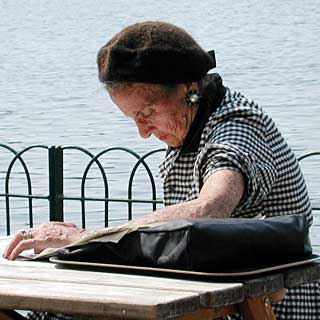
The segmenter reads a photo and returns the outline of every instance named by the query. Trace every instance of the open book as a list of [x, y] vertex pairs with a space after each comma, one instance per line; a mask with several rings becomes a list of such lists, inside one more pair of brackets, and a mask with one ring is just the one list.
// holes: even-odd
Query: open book
[[[91, 242], [112, 242], [117, 243], [127, 234], [139, 230], [147, 229], [153, 227], [159, 226], [164, 224], [168, 222], [161, 222], [145, 225], [138, 225], [133, 222], [130, 222], [124, 225], [113, 227], [109, 227], [97, 230], [79, 240], [64, 247], [56, 248], [48, 248], [43, 251], [39, 254], [36, 254], [29, 250], [20, 254], [19, 258], [26, 260], [30, 260], [45, 259], [58, 254], [59, 250], [64, 248], [82, 245]], [[259, 214], [253, 219], [262, 220], [266, 217]]]
[[57, 255], [59, 251], [63, 248], [71, 247], [85, 244], [91, 242], [109, 242], [118, 243], [122, 238], [124, 236], [129, 233], [139, 230], [146, 229], [164, 224], [166, 222], [157, 223], [145, 225], [137, 225], [133, 223], [129, 223], [125, 225], [114, 227], [109, 227], [95, 231], [85, 236], [79, 240], [64, 247], [56, 248], [48, 248], [43, 251], [39, 254], [37, 254], [30, 252], [24, 252], [19, 255], [19, 258], [26, 260], [30, 260], [45, 259]]

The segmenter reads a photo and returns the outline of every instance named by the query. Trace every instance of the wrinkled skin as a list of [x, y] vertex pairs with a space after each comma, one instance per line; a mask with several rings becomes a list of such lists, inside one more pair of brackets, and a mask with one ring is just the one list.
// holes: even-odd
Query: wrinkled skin
[[111, 91], [110, 95], [113, 101], [124, 114], [134, 120], [142, 138], [147, 138], [153, 135], [163, 141], [168, 145], [172, 147], [177, 147], [181, 146], [189, 129], [198, 108], [186, 105], [185, 96], [188, 90], [197, 87], [196, 83], [188, 85], [180, 84], [170, 92], [159, 85], [151, 84], [134, 84], [128, 85], [122, 88], [118, 88]]
[[25, 250], [30, 249], [34, 249], [34, 253], [39, 253], [46, 248], [50, 247], [52, 248], [61, 247], [80, 239], [83, 235], [84, 231], [80, 229], [74, 224], [70, 223], [58, 222], [53, 222], [49, 223], [43, 224], [40, 227], [28, 229], [31, 232], [32, 238], [27, 240], [23, 240], [22, 233], [18, 232], [10, 243], [7, 249], [3, 255], [6, 259], [14, 260], [19, 254]]

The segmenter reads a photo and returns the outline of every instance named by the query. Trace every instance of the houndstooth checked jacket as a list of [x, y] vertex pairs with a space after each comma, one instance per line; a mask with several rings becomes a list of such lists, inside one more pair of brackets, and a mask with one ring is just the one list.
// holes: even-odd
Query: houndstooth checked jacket
[[[312, 221], [311, 207], [304, 179], [295, 156], [276, 127], [272, 119], [254, 102], [245, 98], [242, 94], [225, 89], [225, 94], [218, 106], [213, 107], [205, 102], [200, 105], [194, 122], [187, 136], [186, 143], [180, 148], [169, 149], [166, 158], [160, 166], [160, 175], [164, 185], [164, 200], [166, 205], [192, 200], [198, 197], [202, 186], [211, 174], [219, 170], [228, 169], [240, 171], [246, 179], [246, 193], [232, 214], [232, 217], [253, 217], [259, 214], [271, 216], [290, 214], [306, 214], [311, 225]], [[188, 140], [188, 136], [193, 138], [192, 144]], [[212, 112], [208, 117], [207, 108]], [[215, 80], [219, 76], [215, 75]], [[203, 119], [207, 115], [208, 119]]]
[[[312, 223], [312, 212], [305, 182], [296, 158], [272, 120], [255, 102], [244, 97], [241, 93], [232, 91], [222, 85], [222, 80], [218, 74], [214, 74], [207, 77], [202, 86], [202, 98], [199, 108], [183, 146], [179, 148], [169, 148], [166, 156], [160, 167], [160, 174], [164, 187], [164, 201], [166, 206], [198, 198], [202, 186], [211, 174], [219, 170], [227, 169], [240, 171], [246, 179], [246, 193], [232, 214], [232, 217], [254, 217], [259, 214], [271, 216], [294, 214], [305, 214], [310, 224]], [[308, 319], [313, 320], [320, 319], [320, 290], [318, 282], [289, 290], [285, 300], [273, 306], [277, 319], [304, 320]]]

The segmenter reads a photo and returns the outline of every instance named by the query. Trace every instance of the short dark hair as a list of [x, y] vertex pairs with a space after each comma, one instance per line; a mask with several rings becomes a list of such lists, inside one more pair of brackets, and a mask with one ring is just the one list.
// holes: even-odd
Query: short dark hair
[[[115, 89], [119, 89], [123, 88], [132, 84], [131, 82], [112, 81], [107, 81], [109, 82], [105, 82], [104, 85], [108, 92], [110, 93]], [[176, 92], [178, 84], [174, 83], [165, 83], [161, 84], [157, 84], [168, 94], [172, 94], [170, 93]]]

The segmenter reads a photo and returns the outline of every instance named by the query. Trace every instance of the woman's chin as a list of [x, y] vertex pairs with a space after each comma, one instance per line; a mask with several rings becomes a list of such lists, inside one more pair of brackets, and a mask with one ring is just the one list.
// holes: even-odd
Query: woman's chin
[[181, 147], [182, 143], [179, 141], [173, 141], [169, 139], [165, 140], [166, 141], [162, 140], [160, 140], [166, 143], [169, 147], [176, 148]]
[[161, 141], [165, 143], [170, 147], [176, 148], [181, 146], [183, 142], [175, 138], [175, 137], [168, 134], [164, 134], [156, 137]]

